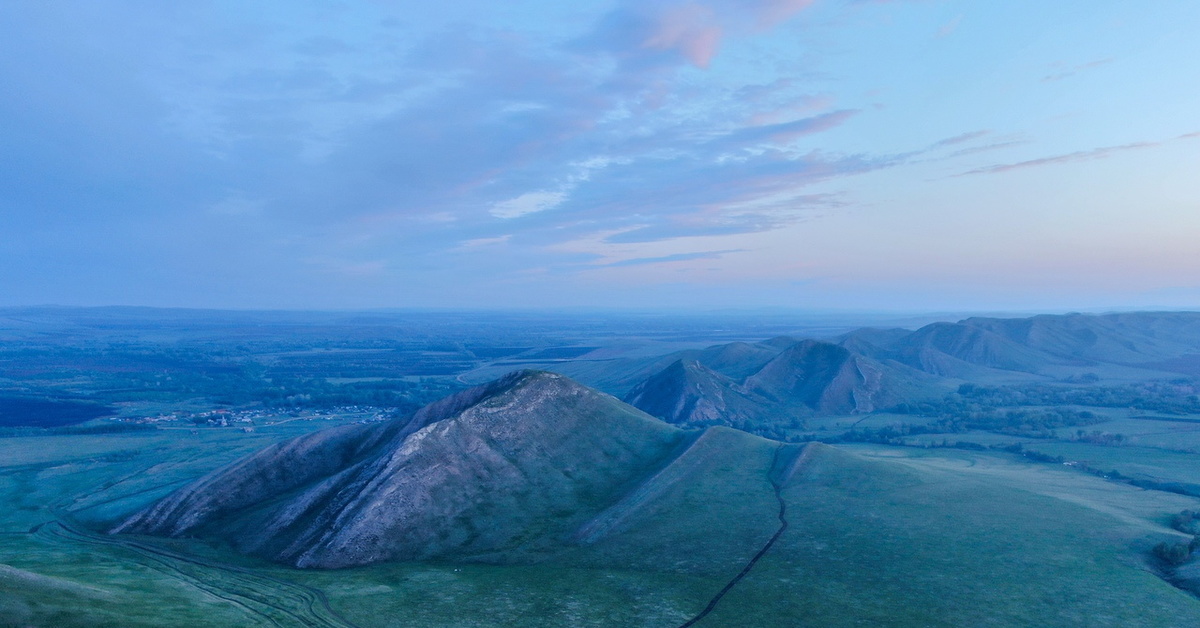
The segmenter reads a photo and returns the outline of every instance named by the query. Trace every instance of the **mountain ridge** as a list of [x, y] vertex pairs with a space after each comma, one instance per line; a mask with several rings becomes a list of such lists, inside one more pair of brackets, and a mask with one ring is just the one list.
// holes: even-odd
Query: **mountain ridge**
[[[1047, 315], [1013, 319], [974, 317], [954, 322], [935, 322], [914, 330], [861, 328], [827, 341], [781, 336], [753, 344], [739, 342], [672, 354], [691, 365], [681, 375], [677, 361], [635, 383], [625, 400], [655, 416], [676, 424], [719, 422], [739, 428], [751, 424], [763, 430], [805, 416], [833, 416], [877, 412], [899, 404], [937, 397], [970, 380], [1009, 383], [1066, 380], [1095, 377], [1094, 369], [1132, 380], [1200, 372], [1200, 312], [1170, 312], [1099, 315]], [[719, 409], [725, 410], [725, 420], [714, 419]]]
[[[456, 557], [503, 561], [522, 556], [531, 559], [560, 545], [597, 512], [618, 501], [645, 478], [684, 453], [696, 436], [661, 422], [608, 396], [551, 373], [522, 371], [432, 404], [409, 419], [371, 426], [321, 432], [273, 446], [200, 479], [123, 521], [111, 532], [177, 536], [194, 534], [223, 538], [242, 551], [301, 567], [343, 567], [382, 561]], [[314, 470], [289, 477], [291, 470], [310, 467]], [[275, 469], [274, 473], [246, 473], [263, 467]], [[277, 488], [265, 485], [268, 479], [280, 480]]]

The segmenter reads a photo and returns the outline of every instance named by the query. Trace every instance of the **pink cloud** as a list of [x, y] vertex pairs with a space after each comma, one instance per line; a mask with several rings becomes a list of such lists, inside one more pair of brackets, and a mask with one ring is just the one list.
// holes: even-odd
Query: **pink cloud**
[[761, 29], [769, 29], [791, 18], [796, 14], [812, 5], [815, 0], [766, 0], [757, 9], [757, 26]]
[[835, 100], [830, 95], [814, 95], [801, 97], [789, 105], [770, 110], [757, 112], [750, 116], [747, 121], [747, 126], [758, 126], [783, 122], [794, 119], [798, 116], [805, 115], [828, 109], [835, 104]]
[[660, 51], [675, 51], [696, 67], [707, 68], [718, 52], [723, 39], [730, 34], [744, 34], [763, 31], [782, 23], [813, 4], [814, 0], [761, 0], [754, 2], [717, 0], [706, 2], [668, 3], [652, 17], [653, 26], [641, 43], [642, 48]]
[[954, 33], [958, 28], [962, 20], [963, 16], [960, 14], [938, 29], [934, 36], [937, 38], [944, 38]]
[[687, 4], [666, 9], [659, 17], [656, 26], [643, 43], [643, 47], [656, 50], [676, 50], [695, 66], [706, 68], [718, 50], [723, 34], [723, 29], [717, 22], [716, 15], [712, 8], [698, 4]]

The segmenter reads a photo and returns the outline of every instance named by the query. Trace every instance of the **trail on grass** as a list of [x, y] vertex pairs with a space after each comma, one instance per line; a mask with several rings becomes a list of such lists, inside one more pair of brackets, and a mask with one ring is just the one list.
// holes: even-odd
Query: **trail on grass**
[[31, 533], [82, 543], [120, 547], [138, 554], [144, 564], [187, 583], [216, 598], [226, 601], [266, 624], [276, 626], [303, 626], [317, 628], [359, 628], [330, 606], [328, 599], [320, 589], [288, 581], [249, 569], [200, 559], [150, 544], [115, 536], [97, 534], [61, 519], [36, 526]]
[[702, 620], [713, 611], [724, 596], [731, 590], [753, 569], [755, 565], [772, 547], [788, 527], [788, 522], [786, 518], [786, 504], [781, 495], [782, 484], [774, 475], [774, 471], [779, 460], [780, 453], [785, 445], [781, 444], [776, 448], [768, 474], [768, 480], [771, 484], [777, 501], [779, 505], [778, 517], [780, 524], [779, 528], [760, 550], [752, 557], [738, 574], [733, 578], [712, 598], [701, 612], [682, 624], [677, 628], [687, 628]]

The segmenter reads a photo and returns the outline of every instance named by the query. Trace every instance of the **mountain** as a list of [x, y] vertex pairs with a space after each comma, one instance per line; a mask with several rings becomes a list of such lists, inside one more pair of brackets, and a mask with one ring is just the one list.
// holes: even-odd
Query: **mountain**
[[811, 340], [796, 343], [782, 352], [743, 382], [746, 389], [788, 405], [803, 405], [815, 413], [828, 415], [839, 414], [868, 413], [904, 401], [912, 376], [901, 373], [901, 369], [855, 354], [836, 344]]
[[552, 373], [520, 372], [430, 405], [410, 419], [375, 425], [322, 431], [276, 445], [186, 486], [116, 527], [115, 532], [176, 536], [191, 535], [222, 537], [243, 551], [301, 567], [341, 567], [387, 560], [512, 556], [536, 553], [554, 545], [598, 511], [626, 493], [636, 481], [666, 463], [691, 436], [610, 397]]
[[975, 317], [956, 322], [936, 322], [915, 330], [866, 328], [847, 333], [830, 342], [779, 337], [756, 343], [739, 342], [673, 354], [656, 363], [657, 372], [643, 368], [638, 381], [624, 399], [652, 415], [680, 424], [717, 423], [760, 430], [797, 416], [871, 413], [902, 403], [938, 396], [964, 382], [1013, 382], [1069, 379], [1088, 374], [1127, 380], [1162, 378], [1175, 374], [1200, 375], [1200, 314], [1183, 312], [1097, 315], [1072, 314], [1010, 319]]
[[722, 424], [739, 426], [762, 420], [770, 410], [771, 400], [742, 392], [737, 382], [697, 361], [678, 360], [640, 383], [623, 400], [651, 415], [673, 424], [682, 425], [703, 425]]
[[1057, 362], [1052, 356], [1009, 339], [986, 329], [963, 323], [935, 323], [921, 328], [900, 340], [891, 354], [883, 356], [934, 375], [959, 378], [969, 378], [982, 372], [977, 368], [1036, 373], [1046, 366]]
[[976, 317], [953, 323], [946, 322], [932, 323], [914, 331], [861, 329], [838, 338], [838, 345], [878, 360], [892, 360], [937, 376], [968, 380], [1029, 374], [1056, 378], [1102, 367], [1126, 377], [1151, 377], [1154, 371], [1172, 371], [1188, 373], [1194, 357], [1200, 355], [1200, 313], [1180, 312], [1095, 315], [1076, 314], [1039, 316], [1011, 319]]
[[1021, 319], [1000, 319], [978, 318], [966, 319], [963, 324], [990, 331], [1018, 343], [1064, 360], [1088, 363], [1103, 362], [1136, 366], [1200, 352], [1200, 312], [1153, 312], [1100, 315], [1071, 314], [1058, 316], [1044, 315]]
[[[778, 338], [761, 344], [740, 346], [722, 345], [696, 353], [698, 360], [678, 360], [635, 386], [625, 398], [627, 402], [652, 415], [677, 424], [722, 424], [751, 429], [768, 428], [803, 416], [869, 413], [908, 400], [927, 397], [939, 390], [933, 378], [896, 362], [875, 360], [828, 342]], [[728, 373], [745, 373], [739, 380], [721, 373], [706, 361], [721, 358], [720, 366]], [[729, 356], [742, 356], [745, 360], [739, 363]]]
[[734, 380], [741, 380], [756, 372], [778, 355], [782, 347], [773, 346], [769, 340], [763, 343], [755, 343], [737, 342], [719, 345], [696, 351], [684, 352], [682, 359], [691, 359], [714, 371]]

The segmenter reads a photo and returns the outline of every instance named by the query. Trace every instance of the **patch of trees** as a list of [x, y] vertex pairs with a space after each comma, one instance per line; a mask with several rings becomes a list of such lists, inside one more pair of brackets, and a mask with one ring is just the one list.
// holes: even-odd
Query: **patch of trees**
[[355, 405], [396, 408], [402, 413], [412, 412], [426, 404], [458, 391], [461, 387], [445, 381], [435, 380], [410, 381], [404, 380], [394, 380], [355, 382], [340, 384], [330, 383], [323, 378], [290, 378], [273, 380], [259, 390], [256, 398], [266, 406], [276, 408], [323, 408]]
[[853, 429], [843, 433], [833, 441], [837, 442], [858, 443], [872, 443], [898, 445], [905, 445], [905, 437], [931, 433], [939, 433], [945, 430], [925, 425], [903, 423], [898, 423], [877, 429], [859, 428]]
[[0, 427], [0, 438], [39, 436], [72, 435], [115, 434], [121, 433], [154, 431], [159, 428], [153, 425], [122, 423], [104, 423], [96, 425], [59, 427], [51, 428], [19, 427]]
[[[981, 430], [1032, 438], [1053, 438], [1052, 431], [1060, 428], [1093, 425], [1106, 419], [1088, 410], [1079, 410], [1070, 406], [1130, 408], [1167, 414], [1200, 414], [1200, 387], [1190, 380], [1174, 380], [1105, 387], [1094, 386], [1074, 387], [1057, 385], [988, 386], [967, 383], [942, 399], [902, 403], [890, 409], [895, 413], [936, 418], [933, 428], [942, 432], [962, 432], [970, 430]], [[1124, 437], [1118, 434], [1080, 431], [1076, 435], [1077, 440], [1111, 445], [1120, 444]]]
[[1191, 561], [1197, 549], [1200, 549], [1200, 536], [1194, 536], [1190, 541], [1164, 542], [1157, 544], [1152, 550], [1152, 554], [1162, 562], [1172, 567], [1177, 567]]
[[1053, 429], [1094, 424], [1105, 420], [1091, 412], [1065, 407], [1039, 408], [1001, 408], [983, 405], [958, 398], [948, 398], [942, 402], [904, 403], [892, 409], [894, 413], [934, 417], [938, 419], [930, 425], [928, 432], [965, 432], [971, 430], [981, 430], [1032, 438], [1054, 438]]
[[1200, 386], [1195, 381], [1184, 379], [1167, 381], [1155, 381], [1115, 386], [1067, 386], [1043, 384], [1015, 386], [986, 386], [974, 384], [962, 384], [956, 393], [948, 396], [948, 400], [959, 400], [988, 407], [1011, 406], [1040, 406], [1073, 405], [1118, 408], [1134, 408], [1168, 414], [1191, 414], [1200, 413]]
[[23, 397], [0, 397], [0, 427], [33, 427], [50, 428], [71, 425], [114, 414], [114, 409], [105, 405], [88, 401], [69, 400], [49, 398]]
[[1184, 510], [1179, 513], [1172, 516], [1170, 523], [1171, 527], [1178, 531], [1194, 535], [1200, 535], [1200, 512], [1189, 510]]
[[1125, 435], [1118, 433], [1114, 433], [1102, 432], [1098, 430], [1093, 430], [1089, 432], [1080, 429], [1076, 431], [1073, 440], [1094, 444], [1108, 446], [1119, 446], [1125, 442]]

